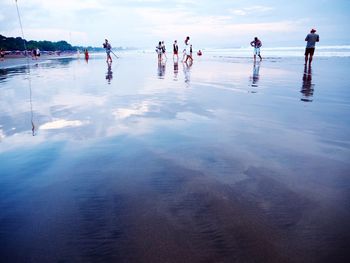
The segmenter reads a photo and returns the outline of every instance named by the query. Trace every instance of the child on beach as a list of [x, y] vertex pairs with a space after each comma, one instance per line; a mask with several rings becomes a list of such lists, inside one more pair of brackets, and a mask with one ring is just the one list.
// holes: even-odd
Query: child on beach
[[89, 54], [87, 49], [84, 50], [85, 59], [87, 62], [89, 58]]
[[251, 42], [250, 43], [251, 46], [254, 47], [254, 61], [256, 61], [256, 55], [258, 55], [260, 59], [261, 62], [262, 58], [260, 54], [260, 47], [262, 46], [262, 42], [257, 38], [259, 37], [255, 37], [253, 41]]
[[103, 43], [103, 48], [107, 49], [106, 50], [107, 57], [106, 61], [108, 64], [108, 62], [112, 63], [112, 59], [110, 54], [111, 52], [111, 46], [107, 39], [105, 39], [105, 43]]

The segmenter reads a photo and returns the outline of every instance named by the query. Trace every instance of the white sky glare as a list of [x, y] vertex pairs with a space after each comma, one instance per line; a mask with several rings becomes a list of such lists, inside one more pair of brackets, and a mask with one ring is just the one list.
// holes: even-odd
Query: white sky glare
[[[25, 38], [29, 40], [48, 40], [52, 41], [65, 40], [75, 45], [90, 46], [100, 46], [104, 39], [108, 38], [114, 47], [121, 46], [148, 48], [155, 46], [159, 40], [165, 40], [169, 45], [175, 39], [182, 41], [187, 35], [191, 36], [192, 42], [201, 47], [215, 47], [219, 48], [247, 46], [254, 36], [258, 36], [263, 42], [265, 46], [303, 46], [305, 36], [314, 26], [320, 35], [321, 43], [325, 45], [339, 45], [350, 44], [350, 38], [346, 30], [350, 22], [350, 0], [310, 0], [306, 1], [298, 0], [288, 2], [284, 1], [272, 0], [261, 1], [225, 0], [214, 1], [210, 0], [195, 1], [175, 0], [131, 0], [127, 1], [109, 0], [18, 0]], [[16, 10], [15, 0], [0, 0], [0, 34], [7, 36], [21, 36]]]

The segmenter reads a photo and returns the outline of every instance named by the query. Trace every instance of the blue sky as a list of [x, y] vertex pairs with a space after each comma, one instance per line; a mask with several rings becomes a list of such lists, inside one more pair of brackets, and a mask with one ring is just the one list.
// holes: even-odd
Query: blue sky
[[[165, 40], [169, 45], [176, 38], [181, 43], [185, 36], [189, 35], [196, 46], [207, 47], [234, 47], [247, 46], [254, 36], [258, 36], [263, 42], [264, 46], [304, 46], [304, 37], [314, 26], [320, 35], [321, 40], [320, 44], [327, 45], [339, 45], [350, 44], [350, 37], [346, 30], [350, 22], [350, 0], [327, 0], [261, 1], [221, 0], [217, 1], [209, 0], [166, 0], [132, 0], [126, 1], [108, 0], [17, 0], [22, 19], [25, 39], [58, 41], [65, 40], [75, 45], [86, 45], [100, 46], [105, 37], [109, 39], [113, 46], [130, 46], [144, 48], [154, 47], [159, 40]], [[16, 10], [15, 0], [0, 0], [1, 7], [0, 14], [0, 34], [8, 36], [21, 36]]]

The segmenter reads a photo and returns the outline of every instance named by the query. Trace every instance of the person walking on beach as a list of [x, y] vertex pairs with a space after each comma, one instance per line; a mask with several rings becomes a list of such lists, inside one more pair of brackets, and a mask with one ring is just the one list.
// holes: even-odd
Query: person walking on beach
[[306, 36], [305, 41], [307, 41], [305, 52], [305, 66], [309, 60], [309, 64], [311, 64], [313, 57], [315, 49], [316, 42], [319, 42], [319, 35], [315, 33], [316, 31], [315, 29], [311, 29], [310, 33]]
[[255, 37], [253, 41], [250, 42], [250, 44], [253, 48], [254, 46], [254, 61], [256, 61], [256, 55], [258, 55], [260, 59], [261, 62], [262, 60], [262, 58], [260, 54], [260, 47], [262, 46], [262, 42], [257, 38], [259, 37]]
[[177, 57], [177, 61], [179, 59], [178, 56], [178, 49], [177, 40], [175, 40], [173, 46], [173, 61], [175, 56]]
[[109, 63], [109, 62], [112, 63], [112, 59], [110, 54], [111, 52], [111, 46], [107, 39], [105, 39], [105, 43], [103, 43], [103, 48], [105, 48], [107, 56], [106, 62]]
[[186, 60], [184, 61], [186, 64], [189, 58], [191, 63], [193, 62], [192, 53], [192, 44], [191, 46], [189, 39], [190, 41], [190, 37], [188, 35], [185, 40], [185, 52]]
[[89, 58], [89, 56], [88, 49], [85, 49], [84, 52], [86, 62], [88, 62]]

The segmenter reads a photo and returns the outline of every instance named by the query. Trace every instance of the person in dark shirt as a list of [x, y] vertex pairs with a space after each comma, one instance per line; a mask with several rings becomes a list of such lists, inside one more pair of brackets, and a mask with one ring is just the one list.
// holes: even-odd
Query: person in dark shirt
[[178, 47], [177, 40], [175, 40], [173, 46], [173, 61], [175, 56], [177, 57], [177, 61], [179, 59], [178, 56]]

